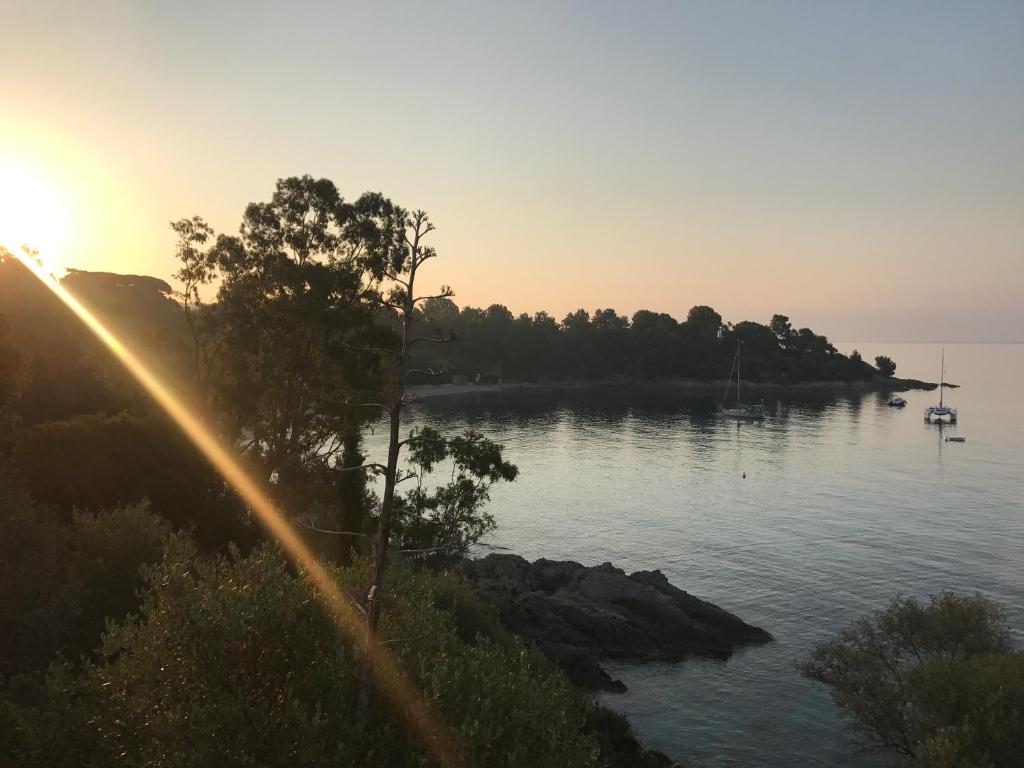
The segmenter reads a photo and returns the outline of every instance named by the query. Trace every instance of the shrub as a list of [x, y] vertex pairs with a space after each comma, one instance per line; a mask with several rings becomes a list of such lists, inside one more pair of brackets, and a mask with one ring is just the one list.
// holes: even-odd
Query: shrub
[[7, 477], [0, 475], [0, 678], [47, 664], [58, 650], [71, 659], [97, 648], [107, 618], [122, 618], [138, 606], [137, 590], [143, 585], [139, 566], [159, 561], [170, 527], [143, 504], [95, 514], [75, 513], [69, 526], [47, 508], [34, 504], [26, 491]]
[[892, 377], [895, 373], [897, 367], [895, 362], [887, 356], [876, 356], [875, 361], [876, 367], [883, 376]]
[[199, 543], [206, 548], [223, 548], [230, 540], [249, 546], [257, 536], [257, 531], [246, 523], [244, 507], [233, 492], [173, 424], [156, 416], [141, 417], [123, 413], [115, 415], [81, 415], [65, 421], [48, 422], [20, 430], [14, 454], [14, 466], [37, 501], [52, 506], [70, 520], [74, 509], [97, 511], [149, 500], [155, 510], [175, 526], [191, 528]]
[[[390, 705], [380, 705], [368, 726], [356, 716], [357, 660], [351, 644], [342, 636], [313, 591], [269, 545], [249, 553], [201, 557], [183, 536], [174, 536], [162, 562], [146, 569], [146, 587], [139, 617], [113, 624], [104, 639], [102, 658], [76, 674], [54, 667], [43, 695], [9, 717], [18, 723], [15, 756], [24, 765], [218, 766], [419, 766], [433, 764]], [[395, 661], [407, 672], [431, 715], [449, 727], [469, 766], [579, 766], [595, 764], [599, 748], [587, 725], [591, 703], [542, 659], [522, 646], [459, 630], [459, 620], [490, 624], [452, 606], [469, 598], [450, 579], [398, 569], [393, 573], [381, 634]], [[333, 572], [342, 590], [365, 591], [369, 572], [364, 565]], [[55, 753], [55, 744], [67, 744], [69, 749]]]
[[1012, 649], [1009, 630], [1002, 609], [980, 595], [964, 598], [947, 592], [923, 604], [912, 598], [896, 598], [887, 610], [861, 620], [841, 632], [837, 638], [819, 645], [802, 667], [803, 674], [829, 686], [835, 703], [849, 714], [867, 743], [892, 749], [920, 766], [990, 766], [994, 768], [1017, 766], [1024, 747], [1024, 657]]

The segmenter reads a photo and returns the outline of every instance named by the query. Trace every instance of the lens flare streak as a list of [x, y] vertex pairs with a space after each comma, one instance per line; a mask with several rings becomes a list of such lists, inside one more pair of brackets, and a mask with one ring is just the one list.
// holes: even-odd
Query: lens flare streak
[[69, 292], [30, 255], [13, 254], [42, 282], [104, 343], [241, 497], [299, 567], [316, 590], [340, 629], [361, 652], [371, 654], [376, 682], [422, 746], [443, 765], [460, 768], [466, 764], [450, 733], [429, 713], [423, 700], [407, 677], [395, 664], [379, 644], [367, 649], [364, 620], [347, 596], [343, 594], [330, 574], [301, 539], [259, 485], [237, 460], [232, 449], [219, 440], [166, 384], [162, 381], [86, 307]]

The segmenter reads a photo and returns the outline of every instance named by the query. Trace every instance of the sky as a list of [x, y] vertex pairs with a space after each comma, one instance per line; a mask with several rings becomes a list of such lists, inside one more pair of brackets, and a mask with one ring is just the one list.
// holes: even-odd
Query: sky
[[172, 219], [199, 214], [220, 231], [235, 232], [246, 203], [270, 198], [276, 178], [306, 173], [331, 178], [349, 199], [375, 189], [406, 207], [427, 209], [437, 227], [433, 242], [441, 254], [421, 280], [454, 286], [460, 305], [506, 304], [514, 313], [611, 307], [626, 315], [643, 308], [684, 316], [694, 304], [710, 304], [728, 320], [767, 321], [776, 311], [837, 340], [1024, 340], [1024, 2], [811, 2], [360, 2], [64, 2], [0, 0], [0, 242], [12, 248], [27, 238], [53, 266], [170, 276], [174, 272]]

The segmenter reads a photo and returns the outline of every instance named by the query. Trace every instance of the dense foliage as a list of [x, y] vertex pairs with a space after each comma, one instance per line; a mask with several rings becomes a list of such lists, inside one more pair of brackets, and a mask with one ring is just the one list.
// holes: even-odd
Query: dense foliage
[[775, 315], [767, 326], [754, 322], [726, 323], [714, 309], [706, 306], [694, 306], [683, 323], [667, 314], [641, 310], [630, 319], [610, 309], [599, 309], [592, 314], [582, 309], [566, 316], [561, 322], [544, 312], [514, 316], [504, 305], [493, 305], [484, 310], [471, 307], [458, 308], [450, 299], [437, 299], [422, 306], [422, 323], [438, 332], [452, 332], [461, 342], [449, 347], [433, 346], [416, 351], [418, 367], [492, 380], [499, 378], [518, 381], [615, 378], [662, 379], [680, 378], [725, 379], [729, 375], [738, 343], [743, 345], [742, 373], [745, 380], [787, 383], [827, 380], [851, 381], [872, 379], [878, 372], [857, 356], [844, 356], [826, 339], [807, 328], [793, 329], [785, 316]]
[[[355, 653], [301, 574], [295, 574], [272, 546], [262, 546], [246, 557], [236, 553], [203, 558], [184, 538], [176, 537], [161, 562], [145, 569], [145, 588], [139, 617], [111, 625], [98, 659], [82, 666], [55, 665], [41, 690], [9, 699], [4, 713], [13, 756], [24, 766], [207, 766], [212, 764], [266, 766], [417, 766], [434, 764], [424, 746], [412, 740], [399, 715], [388, 709], [366, 727], [355, 716]], [[455, 576], [398, 571], [392, 575], [395, 588], [381, 627], [391, 653], [412, 678], [432, 718], [451, 732], [468, 765], [543, 767], [599, 765], [602, 761], [591, 724], [592, 705], [543, 660], [502, 631], [493, 616]], [[343, 589], [364, 587], [369, 573], [362, 567], [333, 573]]]
[[[436, 429], [425, 427], [414, 432], [409, 439], [411, 469], [405, 478], [416, 481], [415, 485], [397, 500], [396, 534], [401, 545], [413, 548], [436, 548], [448, 557], [463, 557], [472, 545], [495, 527], [495, 520], [485, 509], [491, 487], [496, 483], [514, 481], [518, 474], [518, 468], [503, 458], [501, 446], [472, 430], [447, 440]], [[435, 466], [446, 461], [450, 466], [448, 483], [430, 485], [428, 479]]]
[[122, 618], [137, 605], [136, 591], [141, 585], [139, 566], [159, 559], [170, 527], [144, 505], [121, 507], [97, 514], [79, 512], [67, 517], [32, 502], [26, 490], [0, 472], [0, 680], [47, 664], [58, 651], [71, 659], [95, 649], [107, 618]]
[[176, 527], [190, 528], [205, 547], [218, 548], [230, 541], [249, 547], [257, 535], [241, 502], [173, 424], [155, 414], [137, 416], [124, 412], [112, 415], [92, 414], [21, 428], [13, 450], [11, 464], [37, 501], [50, 505], [67, 519], [75, 509], [97, 511], [148, 501], [153, 509]]
[[876, 367], [883, 376], [890, 377], [894, 375], [896, 370], [896, 364], [889, 356], [876, 356], [875, 361]]
[[802, 667], [804, 675], [828, 685], [838, 706], [849, 714], [866, 743], [892, 750], [920, 768], [1009, 768], [1019, 766], [1024, 750], [1024, 654], [1012, 648], [1010, 633], [1001, 609], [982, 596], [960, 597], [946, 592], [925, 604], [910, 598], [896, 598], [887, 610], [856, 622], [833, 640], [820, 644]]

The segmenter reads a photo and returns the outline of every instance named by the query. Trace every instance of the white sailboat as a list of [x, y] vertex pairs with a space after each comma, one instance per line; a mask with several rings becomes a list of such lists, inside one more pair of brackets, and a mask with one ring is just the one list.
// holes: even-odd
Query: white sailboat
[[955, 408], [944, 405], [944, 349], [943, 347], [941, 361], [940, 380], [939, 387], [940, 397], [938, 405], [928, 406], [924, 411], [924, 419], [926, 422], [939, 424], [946, 423], [956, 423], [958, 416], [957, 411]]
[[[730, 372], [721, 410], [723, 415], [735, 418], [751, 420], [763, 420], [765, 415], [763, 403], [750, 405], [742, 403], [741, 397], [740, 356], [741, 345], [737, 345], [737, 349], [733, 364], [733, 368]], [[727, 406], [728, 396], [732, 381], [732, 370], [736, 373], [737, 396], [735, 404], [731, 407]]]

